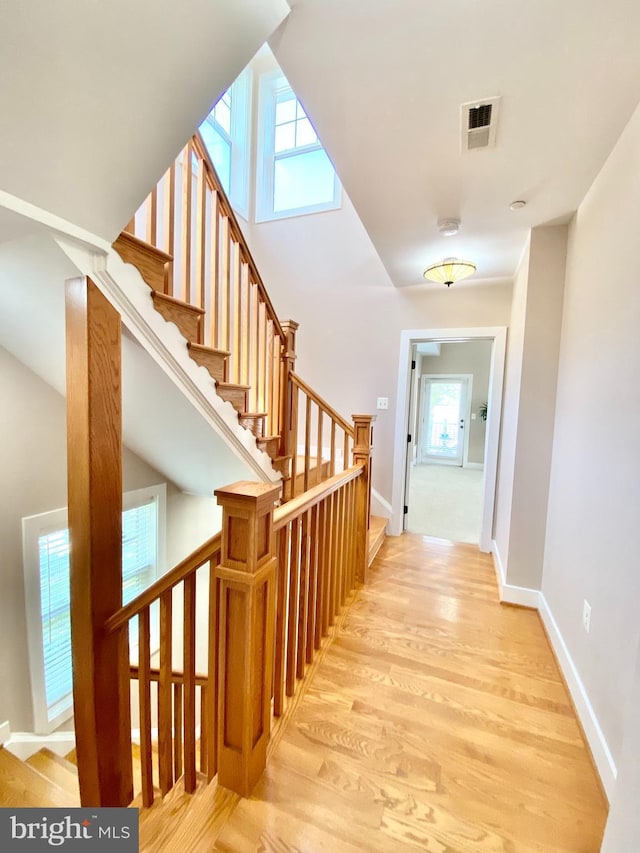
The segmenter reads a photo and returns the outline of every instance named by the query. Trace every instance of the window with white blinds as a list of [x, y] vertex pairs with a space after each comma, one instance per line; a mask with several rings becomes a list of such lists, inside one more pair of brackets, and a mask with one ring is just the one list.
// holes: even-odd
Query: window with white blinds
[[[25, 583], [35, 727], [38, 732], [49, 732], [72, 714], [72, 671], [69, 592], [69, 564], [70, 544], [65, 509], [23, 519], [23, 535], [25, 566]], [[166, 488], [165, 484], [127, 493], [123, 500], [122, 532], [123, 544], [123, 603], [128, 603], [153, 582], [163, 570]], [[137, 641], [137, 620], [133, 620], [130, 635], [130, 644], [135, 645]]]

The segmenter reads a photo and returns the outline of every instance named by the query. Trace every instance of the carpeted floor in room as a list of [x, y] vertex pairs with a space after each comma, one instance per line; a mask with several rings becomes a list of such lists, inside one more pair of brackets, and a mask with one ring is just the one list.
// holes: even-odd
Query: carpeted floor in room
[[434, 464], [421, 464], [411, 467], [407, 525], [408, 532], [438, 537], [457, 542], [479, 543], [482, 508], [483, 470]]

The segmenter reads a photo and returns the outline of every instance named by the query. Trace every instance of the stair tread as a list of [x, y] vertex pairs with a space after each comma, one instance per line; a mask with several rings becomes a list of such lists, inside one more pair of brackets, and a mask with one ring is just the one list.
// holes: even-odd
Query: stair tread
[[265, 412], [260, 413], [254, 412], [243, 412], [238, 414], [242, 418], [265, 418], [268, 414]]
[[44, 747], [38, 752], [28, 758], [26, 763], [63, 790], [74, 801], [67, 804], [80, 805], [79, 785], [76, 766]]
[[368, 564], [371, 565], [381, 546], [386, 536], [386, 529], [388, 522], [387, 518], [370, 515], [368, 548]]
[[205, 310], [192, 305], [185, 301], [158, 291], [153, 291], [151, 295], [154, 301], [160, 301], [180, 307], [193, 313], [203, 315], [205, 314]]
[[228, 390], [249, 391], [251, 386], [242, 384], [231, 383], [223, 381], [219, 381], [215, 384], [218, 389]]
[[187, 344], [188, 348], [201, 353], [218, 355], [227, 357], [231, 354], [228, 350], [218, 349], [202, 344], [200, 344], [189, 341]]
[[37, 770], [19, 759], [6, 749], [0, 747], [0, 807], [4, 808], [35, 807], [69, 807], [74, 805], [73, 798], [63, 789], [43, 775]]
[[140, 238], [128, 232], [123, 231], [114, 242], [113, 246], [116, 247], [116, 243], [119, 241], [127, 242], [150, 254], [153, 254], [166, 261], [172, 261], [174, 256]]

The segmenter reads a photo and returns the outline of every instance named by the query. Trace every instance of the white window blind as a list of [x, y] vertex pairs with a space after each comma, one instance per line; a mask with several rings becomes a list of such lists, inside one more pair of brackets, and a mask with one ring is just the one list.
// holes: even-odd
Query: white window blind
[[[25, 566], [25, 583], [35, 724], [38, 731], [46, 733], [72, 714], [72, 675], [69, 564], [70, 546], [65, 509], [23, 519], [23, 535]], [[125, 508], [122, 515], [123, 603], [128, 603], [148, 587], [161, 573], [163, 567], [166, 487], [162, 485], [127, 493], [123, 501]], [[132, 620], [130, 631], [130, 645], [137, 644], [137, 620]]]

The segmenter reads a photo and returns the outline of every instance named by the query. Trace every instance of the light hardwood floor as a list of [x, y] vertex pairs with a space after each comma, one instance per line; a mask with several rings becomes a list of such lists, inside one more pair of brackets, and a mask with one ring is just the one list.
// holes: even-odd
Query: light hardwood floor
[[358, 594], [272, 754], [267, 770], [250, 800], [240, 800], [210, 785], [188, 805], [185, 795], [177, 796], [155, 826], [151, 813], [141, 819], [142, 850], [223, 851], [230, 853], [340, 853], [418, 850], [430, 853], [530, 853], [597, 853], [606, 817], [606, 805], [557, 667], [536, 612], [500, 606], [490, 558], [471, 546], [408, 535], [386, 540], [372, 568], [370, 583]]

